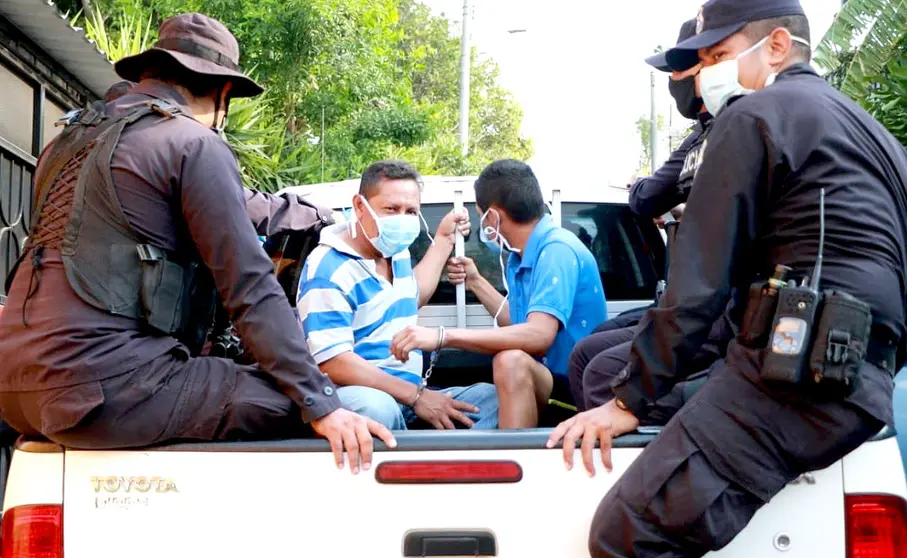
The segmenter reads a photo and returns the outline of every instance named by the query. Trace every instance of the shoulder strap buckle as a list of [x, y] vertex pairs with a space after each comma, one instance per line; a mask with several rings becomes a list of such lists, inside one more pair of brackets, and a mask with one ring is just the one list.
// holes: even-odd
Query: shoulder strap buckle
[[156, 113], [166, 118], [172, 118], [179, 114], [180, 112], [179, 108], [160, 100], [156, 99], [147, 103], [149, 108]]
[[82, 125], [87, 126], [94, 126], [107, 118], [106, 114], [97, 110], [93, 106], [80, 112], [77, 122]]
[[148, 244], [140, 244], [136, 246], [140, 261], [145, 262], [152, 262], [165, 260], [166, 256], [165, 252], [159, 248]]
[[65, 114], [65, 115], [54, 122], [54, 127], [66, 126], [70, 125], [78, 120], [80, 116], [84, 109], [74, 109]]

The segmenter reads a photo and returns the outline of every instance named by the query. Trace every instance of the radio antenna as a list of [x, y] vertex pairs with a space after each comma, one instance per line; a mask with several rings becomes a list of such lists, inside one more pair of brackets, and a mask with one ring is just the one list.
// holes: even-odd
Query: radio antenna
[[825, 235], [825, 188], [820, 188], [820, 234], [818, 254], [816, 263], [813, 272], [811, 289], [815, 292], [818, 292], [819, 282], [820, 281], [823, 258]]

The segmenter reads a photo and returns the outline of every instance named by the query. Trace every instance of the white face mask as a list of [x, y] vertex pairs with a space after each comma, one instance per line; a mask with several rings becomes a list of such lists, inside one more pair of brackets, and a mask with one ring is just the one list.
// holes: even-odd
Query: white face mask
[[[739, 60], [754, 52], [764, 44], [770, 38], [767, 36], [743, 52], [733, 59], [723, 61], [715, 65], [702, 68], [700, 74], [700, 85], [703, 101], [710, 114], [717, 115], [724, 107], [731, 97], [748, 94], [754, 91], [742, 86], [739, 81]], [[774, 83], [777, 76], [777, 72], [772, 72], [766, 79], [765, 88]], [[809, 47], [809, 42], [799, 37], [791, 36], [792, 41], [801, 43]]]

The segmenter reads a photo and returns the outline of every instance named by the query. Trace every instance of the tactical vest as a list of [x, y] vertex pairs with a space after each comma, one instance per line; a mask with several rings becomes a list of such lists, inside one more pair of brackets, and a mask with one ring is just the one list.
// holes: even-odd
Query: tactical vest
[[196, 355], [200, 351], [211, 324], [217, 295], [211, 274], [193, 249], [193, 257], [181, 260], [163, 249], [143, 242], [129, 223], [118, 200], [111, 173], [111, 159], [124, 129], [144, 118], [167, 119], [183, 117], [179, 108], [157, 100], [151, 101], [118, 118], [108, 116], [103, 102], [94, 103], [90, 108], [67, 115], [64, 130], [35, 175], [35, 202], [32, 220], [34, 227], [22, 255], [31, 254], [36, 265], [33, 273], [40, 273], [40, 258], [44, 248], [60, 250], [69, 286], [85, 303], [111, 314], [139, 320], [154, 333], [176, 337]]
[[678, 179], [678, 188], [685, 202], [688, 197], [693, 185], [694, 180], [699, 168], [702, 164], [704, 155], [707, 145], [708, 136], [710, 132], [714, 118], [711, 118], [702, 125], [702, 131], [697, 139], [691, 144], [684, 160], [683, 167]]

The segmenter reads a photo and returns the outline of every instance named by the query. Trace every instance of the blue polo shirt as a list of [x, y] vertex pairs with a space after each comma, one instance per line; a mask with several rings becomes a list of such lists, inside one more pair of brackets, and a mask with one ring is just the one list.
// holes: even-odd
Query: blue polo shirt
[[536, 225], [522, 254], [511, 253], [507, 263], [507, 279], [510, 290], [509, 301], [511, 324], [525, 323], [529, 314], [536, 312], [548, 314], [556, 318], [561, 326], [553, 344], [541, 361], [553, 374], [568, 375], [568, 358], [576, 343], [587, 336], [607, 318], [606, 301], [597, 263], [592, 253], [574, 234], [554, 224], [550, 216], [546, 215]]

